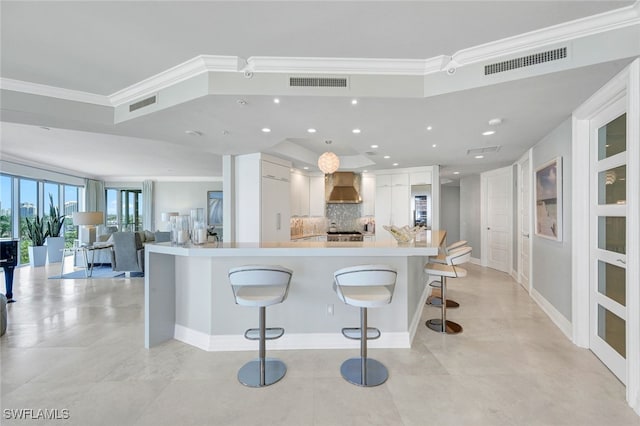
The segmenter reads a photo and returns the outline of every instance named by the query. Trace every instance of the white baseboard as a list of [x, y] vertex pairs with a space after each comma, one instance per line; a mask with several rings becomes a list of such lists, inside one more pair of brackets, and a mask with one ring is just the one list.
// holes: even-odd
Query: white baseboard
[[573, 341], [573, 330], [571, 322], [568, 320], [549, 302], [533, 287], [530, 294], [532, 298], [549, 317], [552, 321], [565, 335], [570, 341]]
[[[340, 333], [311, 333], [307, 334], [285, 333], [280, 339], [267, 341], [267, 350], [328, 349], [350, 349], [359, 348], [359, 341], [347, 339]], [[176, 324], [174, 330], [174, 338], [178, 340], [206, 351], [255, 351], [257, 347], [257, 342], [245, 339], [243, 335], [211, 335]], [[413, 335], [408, 332], [383, 332], [379, 339], [369, 341], [368, 346], [372, 348], [410, 348]]]
[[520, 283], [520, 277], [517, 271], [512, 269], [510, 274], [513, 279], [517, 282]]
[[471, 257], [469, 261], [471, 263], [477, 265], [482, 266], [481, 259], [476, 258], [472, 257]]

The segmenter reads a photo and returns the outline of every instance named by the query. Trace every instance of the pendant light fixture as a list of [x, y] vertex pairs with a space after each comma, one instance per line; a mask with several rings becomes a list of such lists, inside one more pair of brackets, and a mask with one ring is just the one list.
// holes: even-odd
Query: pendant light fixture
[[[320, 156], [318, 160], [318, 166], [321, 171], [326, 174], [331, 174], [338, 170], [340, 162], [338, 156], [334, 153], [330, 151], [326, 151]], [[324, 142], [328, 145], [332, 143], [331, 139]]]

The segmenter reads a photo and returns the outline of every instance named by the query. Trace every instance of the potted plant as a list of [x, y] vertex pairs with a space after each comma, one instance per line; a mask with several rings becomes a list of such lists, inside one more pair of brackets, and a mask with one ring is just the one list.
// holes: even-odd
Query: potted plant
[[65, 244], [65, 237], [60, 235], [62, 231], [65, 218], [64, 216], [60, 216], [58, 207], [54, 206], [52, 194], [49, 194], [49, 198], [50, 202], [49, 207], [49, 215], [46, 221], [46, 231], [48, 235], [46, 239], [47, 253], [47, 263], [54, 263], [62, 261], [63, 251]]
[[29, 257], [31, 266], [44, 266], [46, 259], [47, 249], [44, 245], [45, 240], [49, 233], [45, 229], [45, 222], [41, 218], [36, 216], [33, 220], [26, 218], [26, 237], [30, 240], [32, 245], [29, 248]]

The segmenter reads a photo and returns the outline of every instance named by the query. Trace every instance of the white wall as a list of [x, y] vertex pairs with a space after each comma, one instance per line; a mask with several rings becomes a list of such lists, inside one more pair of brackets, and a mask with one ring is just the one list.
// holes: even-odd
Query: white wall
[[[532, 268], [531, 277], [532, 287], [561, 314], [570, 322], [572, 317], [571, 261], [572, 249], [571, 219], [572, 171], [571, 145], [572, 141], [572, 125], [570, 117], [532, 148], [532, 170], [535, 188], [535, 170], [542, 165], [559, 156], [562, 156], [562, 185], [563, 199], [562, 204], [563, 218], [562, 241], [558, 242], [536, 236], [533, 228], [532, 233]], [[535, 200], [534, 198], [532, 213], [535, 214]]]
[[207, 191], [218, 191], [222, 190], [222, 181], [200, 182], [172, 182], [156, 181], [154, 189], [154, 201], [155, 223], [157, 229], [164, 230], [168, 230], [169, 224], [161, 222], [161, 214], [164, 212], [171, 212], [175, 211], [186, 215], [190, 214], [191, 208], [204, 208], [206, 215], [207, 203]]
[[460, 180], [460, 239], [466, 240], [473, 249], [472, 257], [476, 259], [481, 259], [481, 206], [480, 179], [480, 175], [471, 175]]
[[461, 226], [460, 219], [461, 210], [460, 205], [460, 187], [454, 186], [441, 186], [441, 229], [446, 230], [447, 234], [446, 240], [448, 244], [455, 242], [460, 240], [460, 230]]

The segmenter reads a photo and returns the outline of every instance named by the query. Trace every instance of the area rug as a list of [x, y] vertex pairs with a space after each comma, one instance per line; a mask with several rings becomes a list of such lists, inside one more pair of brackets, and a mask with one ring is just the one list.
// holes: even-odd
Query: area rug
[[[104, 266], [100, 267], [94, 267], [93, 269], [92, 276], [88, 277], [89, 279], [94, 278], [112, 278], [124, 276], [126, 272], [113, 271], [110, 266]], [[57, 275], [49, 277], [49, 279], [82, 279], [86, 278], [84, 269], [80, 269], [72, 272], [66, 273], [61, 276]], [[144, 277], [144, 273], [132, 272], [130, 277]]]

